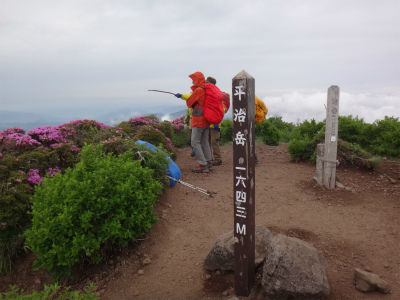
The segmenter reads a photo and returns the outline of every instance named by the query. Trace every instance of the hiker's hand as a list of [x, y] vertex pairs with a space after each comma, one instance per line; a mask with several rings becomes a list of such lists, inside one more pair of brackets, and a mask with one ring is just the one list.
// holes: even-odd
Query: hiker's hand
[[217, 123], [215, 126], [214, 124], [214, 129], [217, 130], [219, 129], [219, 125]]
[[178, 93], [174, 95], [178, 98], [181, 98], [182, 94]]

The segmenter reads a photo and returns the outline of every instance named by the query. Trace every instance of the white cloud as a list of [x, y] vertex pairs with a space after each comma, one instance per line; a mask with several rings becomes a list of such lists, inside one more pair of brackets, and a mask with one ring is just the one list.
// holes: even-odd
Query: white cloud
[[[112, 98], [115, 110], [128, 104], [156, 106], [163, 102], [177, 103], [178, 99], [147, 93], [148, 88], [185, 93], [190, 91], [191, 80], [187, 76], [196, 71], [215, 77], [221, 89], [228, 92], [232, 90], [231, 79], [243, 69], [256, 79], [256, 94], [272, 101], [277, 97], [276, 107], [271, 107], [271, 113], [280, 109], [290, 118], [310, 118], [319, 115], [325, 100], [319, 93], [334, 84], [341, 87], [344, 102], [348, 93], [354, 96], [349, 106], [366, 93], [366, 99], [380, 99], [381, 95], [400, 96], [400, 20], [397, 13], [400, 9], [399, 0], [307, 0], [290, 2], [277, 0], [205, 0], [201, 2], [182, 0], [114, 0], [73, 0], [65, 1], [35, 0], [0, 0], [0, 109], [18, 110], [28, 107], [34, 109], [50, 105], [62, 107], [77, 102], [65, 99], [79, 99], [89, 104], [103, 98]], [[375, 107], [373, 101], [359, 102], [368, 119], [391, 110], [387, 106]], [[298, 109], [302, 107], [306, 108], [299, 116]]]
[[170, 114], [166, 114], [160, 118], [162, 119], [160, 120], [165, 121], [165, 120], [168, 121], [172, 121], [173, 120], [171, 115]]
[[[313, 119], [317, 121], [323, 121], [326, 117], [327, 93], [314, 93], [306, 94], [297, 92], [293, 92], [279, 96], [275, 96], [262, 98], [269, 110], [267, 117], [280, 116], [285, 121], [295, 123]], [[377, 94], [353, 94], [341, 91], [339, 105], [339, 116], [349, 116], [358, 117], [368, 123], [372, 123], [377, 120], [383, 120], [385, 116], [399, 118], [400, 116], [400, 96]]]

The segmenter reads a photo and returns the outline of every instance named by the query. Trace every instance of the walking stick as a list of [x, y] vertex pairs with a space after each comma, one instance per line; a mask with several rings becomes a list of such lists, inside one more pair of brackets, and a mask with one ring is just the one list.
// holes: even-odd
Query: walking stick
[[200, 188], [188, 183], [182, 181], [174, 178], [167, 175], [166, 177], [175, 181], [181, 184], [196, 190], [209, 196], [209, 197], [213, 197], [212, 193], [211, 192], [204, 189]]
[[177, 94], [175, 93], [165, 91], [157, 90], [147, 90], [149, 91], [153, 91], [157, 92], [168, 93], [173, 95]]

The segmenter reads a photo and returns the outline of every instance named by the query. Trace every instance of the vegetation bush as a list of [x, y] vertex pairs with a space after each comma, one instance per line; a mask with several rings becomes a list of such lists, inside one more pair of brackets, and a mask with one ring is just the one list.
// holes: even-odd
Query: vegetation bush
[[228, 144], [232, 144], [233, 140], [233, 124], [232, 120], [228, 119], [224, 119], [221, 123], [220, 134], [220, 145]]
[[[374, 168], [380, 164], [381, 160], [378, 156], [385, 156], [396, 159], [400, 158], [400, 123], [398, 118], [390, 117], [385, 117], [385, 119], [376, 121], [372, 124], [365, 123], [363, 119], [355, 118], [351, 116], [339, 116], [338, 131], [340, 139], [338, 141], [338, 159], [343, 163], [350, 163], [355, 164], [361, 167]], [[291, 160], [308, 160], [315, 161], [316, 157], [316, 147], [318, 143], [324, 142], [324, 122], [316, 123], [313, 119], [311, 122], [305, 121], [301, 124], [296, 126], [292, 133], [292, 137], [288, 150], [291, 155]]]
[[[46, 148], [42, 146], [31, 151], [26, 151], [16, 157], [5, 153], [0, 160], [0, 218], [2, 226], [0, 228], [0, 273], [5, 273], [11, 270], [12, 260], [22, 251], [23, 240], [20, 236], [31, 224], [31, 216], [29, 212], [31, 209], [31, 199], [34, 191], [33, 187], [41, 182], [41, 177], [47, 174], [54, 175], [54, 173], [59, 172], [64, 168], [71, 167], [77, 163], [80, 158], [77, 152], [71, 151], [72, 147], [69, 143], [51, 148]], [[12, 151], [13, 154], [19, 153], [23, 151]]]
[[290, 140], [292, 135], [293, 129], [294, 131], [295, 125], [292, 123], [284, 122], [281, 117], [271, 117], [267, 119], [279, 132], [280, 136], [280, 142], [283, 143], [288, 143]]
[[170, 139], [165, 136], [161, 131], [154, 127], [149, 125], [143, 125], [138, 131], [135, 135], [134, 137], [135, 141], [138, 140], [142, 140], [148, 142], [158, 148], [166, 152], [169, 157], [175, 161], [177, 157], [175, 151], [175, 149]]
[[317, 144], [324, 140], [325, 131], [324, 128], [324, 122], [317, 122], [312, 118], [311, 122], [305, 121], [301, 124], [295, 127], [292, 133], [292, 139], [287, 149], [291, 156], [291, 161], [298, 161], [315, 160]]
[[67, 169], [64, 175], [56, 174], [51, 178], [45, 177], [41, 185], [36, 186], [33, 202], [32, 213], [32, 227], [25, 232], [26, 244], [35, 252], [37, 259], [34, 264], [38, 268], [44, 268], [53, 274], [55, 280], [73, 275], [71, 269], [76, 264], [84, 259], [97, 263], [102, 259], [102, 247], [116, 243], [124, 245], [148, 232], [157, 219], [154, 212], [153, 208], [162, 189], [161, 184], [152, 178], [153, 170], [140, 166], [140, 161], [135, 161], [130, 151], [118, 156], [102, 153], [102, 143], [94, 147], [90, 145], [84, 147], [81, 153], [81, 161], [72, 169]]
[[156, 128], [162, 132], [165, 136], [171, 140], [173, 138], [174, 132], [174, 128], [175, 126], [170, 122], [166, 120], [164, 120], [159, 124], [152, 126], [155, 128]]
[[35, 291], [30, 294], [24, 294], [24, 290], [20, 290], [15, 286], [11, 286], [10, 292], [0, 293], [0, 299], [9, 300], [73, 300], [95, 300], [99, 298], [95, 293], [95, 286], [93, 285], [86, 286], [83, 293], [76, 291], [70, 291], [70, 287], [63, 288], [56, 283], [49, 286], [45, 285], [43, 291]]
[[31, 206], [30, 198], [33, 193], [25, 172], [20, 172], [7, 168], [7, 162], [15, 162], [15, 158], [5, 155], [0, 161], [1, 172], [0, 187], [0, 222], [0, 273], [8, 273], [11, 269], [13, 259], [19, 254], [24, 241], [19, 235], [28, 227], [29, 227], [31, 218], [28, 212]]
[[371, 139], [372, 139], [370, 149], [372, 153], [393, 158], [400, 159], [400, 125], [399, 118], [390, 117], [386, 117], [382, 120], [378, 120], [374, 122], [371, 132]]
[[[144, 125], [157, 125], [157, 118], [151, 116], [136, 118], [124, 123], [125, 130], [121, 127], [111, 127], [92, 120], [77, 120], [58, 126], [46, 126], [35, 128], [26, 134], [22, 128], [11, 128], [0, 132], [0, 200], [2, 208], [0, 212], [0, 224], [7, 224], [0, 227], [1, 232], [0, 243], [0, 274], [10, 270], [12, 259], [20, 252], [23, 239], [19, 237], [27, 227], [31, 226], [31, 199], [34, 191], [33, 187], [42, 182], [42, 177], [51, 174], [62, 172], [68, 168], [73, 168], [80, 160], [80, 152], [81, 148], [76, 145], [83, 146], [86, 142], [95, 144], [103, 143], [103, 153], [117, 155], [122, 154], [127, 151], [137, 153], [138, 149], [133, 136], [132, 124], [140, 123], [140, 128]], [[164, 190], [169, 187], [165, 166], [169, 163], [163, 153], [149, 154], [147, 160], [141, 162], [143, 167], [158, 168], [154, 173], [153, 178], [161, 183]], [[169, 149], [174, 149], [170, 140], [164, 136], [160, 130], [153, 128], [152, 132], [157, 132], [158, 139], [151, 140], [144, 134], [141, 139], [148, 140], [157, 146], [167, 150], [169, 156], [175, 160], [176, 154]], [[179, 129], [179, 124], [169, 125], [168, 121], [160, 126], [176, 137], [174, 130], [180, 133], [176, 136], [186, 143], [189, 134]], [[133, 154], [137, 160], [141, 160], [138, 155]], [[148, 137], [154, 137], [151, 133]]]
[[338, 132], [339, 138], [350, 143], [357, 144], [361, 145], [363, 129], [365, 125], [363, 119], [358, 119], [358, 117], [353, 118], [351, 114], [350, 116], [339, 116], [338, 119]]
[[132, 118], [128, 121], [126, 122], [122, 122], [115, 127], [121, 128], [126, 133], [131, 136], [134, 136], [139, 130], [142, 126], [149, 125], [157, 125], [161, 122], [160, 121], [155, 115], [152, 115], [148, 116], [143, 116]]
[[[42, 182], [42, 178], [48, 176], [43, 182], [52, 181], [51, 177], [70, 168], [69, 173], [79, 162], [81, 149], [85, 144], [102, 145], [102, 155], [114, 157], [123, 156], [128, 152], [141, 168], [152, 169], [151, 178], [160, 184], [163, 191], [169, 187], [169, 182], [166, 176], [167, 155], [176, 160], [175, 147], [184, 147], [190, 144], [190, 133], [183, 125], [185, 115], [170, 122], [166, 121], [161, 122], [155, 115], [137, 117], [113, 127], [91, 120], [78, 120], [58, 126], [43, 126], [30, 131], [26, 134], [22, 128], [10, 128], [0, 132], [0, 225], [0, 273], [10, 270], [11, 260], [20, 251], [23, 240], [20, 236], [24, 230], [32, 225], [31, 214], [33, 196], [35, 191], [34, 187]], [[371, 124], [350, 115], [346, 117], [339, 116], [338, 160], [342, 163], [346, 163], [374, 169], [381, 161], [380, 155], [390, 158], [400, 159], [400, 123], [398, 118], [386, 117]], [[270, 145], [286, 142], [290, 142], [288, 149], [292, 161], [307, 160], [316, 161], [316, 145], [324, 141], [324, 122], [308, 121], [295, 125], [282, 121], [281, 117], [270, 117], [256, 128], [256, 138]], [[233, 144], [233, 123], [231, 119], [222, 120], [220, 145]], [[134, 144], [138, 139], [149, 142], [166, 153], [159, 151], [155, 152], [142, 145]], [[90, 197], [90, 195], [83, 195], [80, 197]]]
[[175, 132], [172, 139], [172, 144], [177, 148], [183, 148], [190, 145], [191, 143], [191, 138], [189, 129], [183, 129], [185, 130]]
[[306, 120], [302, 123], [294, 128], [293, 137], [295, 139], [299, 139], [303, 138], [311, 140], [320, 130], [324, 128], [325, 124], [325, 122], [318, 122], [318, 124], [314, 118], [310, 121]]
[[280, 134], [279, 130], [266, 119], [264, 119], [261, 124], [257, 125], [255, 129], [259, 128], [259, 136], [262, 142], [267, 145], [274, 146], [278, 146], [279, 144], [280, 138]]
[[110, 127], [100, 122], [94, 120], [90, 120], [84, 119], [86, 120], [76, 120], [59, 126], [61, 132], [64, 137], [70, 141], [74, 143], [77, 147], [82, 148], [86, 144], [91, 144], [95, 135], [99, 132], [101, 128]]
[[138, 145], [135, 144], [135, 148], [132, 148], [133, 156], [135, 160], [140, 160], [142, 167], [147, 168], [153, 170], [152, 177], [154, 180], [162, 184], [164, 192], [169, 186], [169, 179], [166, 177], [167, 173], [167, 165], [168, 167], [170, 162], [167, 158], [165, 152], [161, 150], [157, 151], [153, 151], [152, 149], [147, 147], [144, 144]]
[[121, 127], [102, 127], [93, 137], [92, 141], [89, 143], [96, 144], [115, 138], [118, 138], [123, 140], [127, 139], [131, 136]]
[[25, 135], [25, 131], [20, 128], [16, 127], [14, 128], [10, 128], [0, 132], [0, 153], [7, 153], [12, 156], [18, 156], [22, 154], [26, 151], [31, 151], [42, 145], [40, 142], [34, 139], [30, 135]]
[[363, 149], [357, 144], [350, 143], [342, 140], [338, 140], [337, 157], [341, 164], [350, 164], [369, 169], [373, 169], [379, 166], [382, 160], [382, 159], [378, 157], [374, 157], [368, 152]]
[[291, 161], [301, 161], [310, 160], [310, 159], [313, 154], [315, 150], [315, 146], [311, 139], [296, 139], [291, 141], [287, 149], [290, 154], [291, 158]]

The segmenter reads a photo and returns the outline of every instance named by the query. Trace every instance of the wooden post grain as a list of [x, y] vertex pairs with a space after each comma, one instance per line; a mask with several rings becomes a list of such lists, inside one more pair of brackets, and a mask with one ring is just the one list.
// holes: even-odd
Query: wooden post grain
[[237, 296], [248, 296], [255, 278], [255, 267], [254, 263], [255, 257], [255, 79], [243, 70], [232, 79], [232, 83], [233, 145], [233, 164], [234, 216], [234, 233], [235, 281], [235, 292]]

